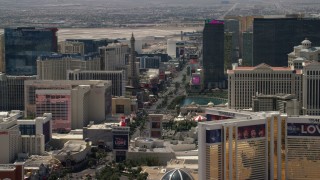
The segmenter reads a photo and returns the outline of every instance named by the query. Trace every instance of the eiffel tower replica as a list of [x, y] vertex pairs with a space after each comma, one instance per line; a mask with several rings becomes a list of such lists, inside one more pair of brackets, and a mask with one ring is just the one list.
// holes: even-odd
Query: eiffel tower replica
[[137, 93], [135, 92], [138, 92], [140, 88], [139, 79], [136, 66], [135, 46], [135, 39], [133, 33], [132, 34], [130, 41], [131, 46], [130, 53], [130, 62], [129, 60], [130, 68], [129, 85], [131, 90], [132, 90], [133, 95]]

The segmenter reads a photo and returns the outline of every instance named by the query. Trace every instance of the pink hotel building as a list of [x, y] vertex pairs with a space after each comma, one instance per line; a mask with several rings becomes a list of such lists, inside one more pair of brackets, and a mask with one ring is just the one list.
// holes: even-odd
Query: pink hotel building
[[77, 129], [88, 125], [90, 121], [94, 121], [96, 123], [100, 123], [104, 121], [106, 116], [111, 113], [111, 81], [93, 80], [81, 80], [77, 81], [63, 80], [31, 80], [25, 82], [25, 116], [29, 117], [33, 117], [41, 115], [44, 113], [52, 113], [52, 130], [56, 132], [62, 132], [69, 131], [72, 129]]
[[37, 117], [42, 114], [46, 112], [52, 112], [53, 116], [52, 129], [59, 130], [63, 130], [70, 131], [71, 129], [71, 109], [72, 111], [71, 104], [71, 91], [69, 90], [36, 90], [36, 115]]

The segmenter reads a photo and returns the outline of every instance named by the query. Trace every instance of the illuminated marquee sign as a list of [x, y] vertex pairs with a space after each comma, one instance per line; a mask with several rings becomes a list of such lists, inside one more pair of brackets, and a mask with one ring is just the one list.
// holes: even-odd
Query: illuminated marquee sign
[[198, 76], [193, 76], [192, 79], [192, 84], [195, 85], [200, 85], [200, 77]]
[[[287, 123], [287, 135], [290, 136], [320, 136], [320, 124], [318, 124], [312, 123], [314, 124], [308, 123]], [[309, 121], [314, 122], [320, 120], [318, 119], [309, 119]]]
[[118, 149], [127, 150], [128, 148], [128, 135], [114, 135], [113, 138], [113, 149]]

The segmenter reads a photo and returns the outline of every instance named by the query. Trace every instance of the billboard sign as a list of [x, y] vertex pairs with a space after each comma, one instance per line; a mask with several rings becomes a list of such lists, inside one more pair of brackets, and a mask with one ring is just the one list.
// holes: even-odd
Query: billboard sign
[[117, 149], [126, 150], [128, 149], [128, 135], [120, 135], [116, 134], [118, 135], [113, 135], [113, 149]]
[[222, 135], [222, 130], [220, 129], [216, 129], [212, 130], [206, 130], [206, 143], [221, 143], [222, 141], [222, 137], [221, 139]]
[[247, 126], [238, 127], [238, 140], [247, 139], [256, 138], [265, 137], [265, 125], [263, 124], [259, 125], [255, 125]]
[[320, 136], [320, 124], [308, 123], [287, 123], [287, 135], [290, 136]]
[[195, 85], [200, 85], [200, 76], [193, 76], [192, 79], [192, 84]]

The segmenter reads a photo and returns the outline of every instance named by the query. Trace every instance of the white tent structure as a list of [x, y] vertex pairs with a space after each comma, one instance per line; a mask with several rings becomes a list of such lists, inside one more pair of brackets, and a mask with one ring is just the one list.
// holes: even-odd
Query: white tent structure
[[179, 117], [174, 118], [174, 121], [183, 121], [187, 119], [180, 113], [178, 116]]
[[207, 118], [201, 115], [199, 115], [195, 117], [194, 116], [193, 120], [199, 122], [208, 120], [207, 119]]

